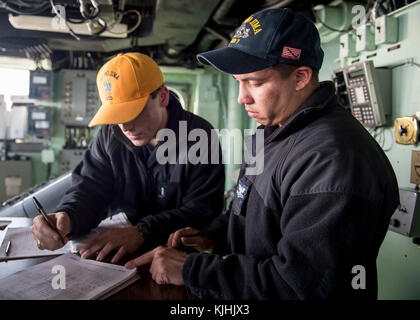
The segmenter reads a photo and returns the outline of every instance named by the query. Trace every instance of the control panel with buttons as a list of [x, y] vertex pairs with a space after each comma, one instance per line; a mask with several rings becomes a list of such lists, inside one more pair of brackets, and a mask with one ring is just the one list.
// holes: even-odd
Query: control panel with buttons
[[420, 192], [416, 190], [408, 188], [400, 188], [399, 192], [400, 196], [400, 204], [390, 219], [389, 230], [399, 233], [408, 237], [420, 237], [420, 207], [419, 198]]
[[391, 70], [384, 68], [375, 68], [371, 60], [366, 61], [354, 64], [342, 69], [344, 76], [350, 107], [353, 115], [359, 122], [368, 127], [377, 127], [385, 125], [387, 121], [387, 116], [391, 114]]
[[87, 126], [101, 105], [96, 85], [96, 76], [97, 72], [94, 70], [79, 70], [63, 69], [61, 72], [61, 111], [60, 118], [63, 124], [70, 126]]

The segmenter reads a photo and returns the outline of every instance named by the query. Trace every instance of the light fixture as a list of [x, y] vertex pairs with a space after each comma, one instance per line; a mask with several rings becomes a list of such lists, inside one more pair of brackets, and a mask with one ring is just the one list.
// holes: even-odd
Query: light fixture
[[[62, 23], [58, 17], [50, 17], [30, 15], [15, 15], [9, 14], [9, 21], [14, 28], [28, 30], [37, 31], [65, 33], [69, 33], [69, 30], [65, 23]], [[127, 38], [127, 25], [118, 23], [113, 25], [108, 30], [103, 32], [98, 36], [104, 37], [123, 38]], [[76, 24], [69, 22], [68, 24], [75, 34], [93, 36], [89, 22], [80, 24]]]

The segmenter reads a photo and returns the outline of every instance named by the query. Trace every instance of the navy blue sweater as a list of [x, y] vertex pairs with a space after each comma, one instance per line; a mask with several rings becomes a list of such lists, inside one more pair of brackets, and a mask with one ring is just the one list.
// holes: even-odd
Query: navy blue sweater
[[[168, 163], [164, 165], [158, 163], [156, 156], [158, 148], [167, 141], [162, 141], [150, 152], [146, 146], [136, 147], [126, 138], [117, 125], [105, 125], [100, 130], [85, 153], [82, 161], [72, 172], [72, 185], [63, 198], [56, 210], [68, 212], [72, 223], [72, 230], [69, 236], [74, 238], [86, 234], [108, 215], [122, 211], [126, 213], [131, 222], [141, 224], [147, 228], [149, 234], [148, 245], [166, 244], [169, 234], [183, 227], [192, 225], [202, 229], [223, 211], [224, 167], [221, 161], [217, 164], [192, 164], [188, 162], [183, 165], [181, 160], [174, 164]], [[186, 134], [195, 129], [202, 129], [210, 136], [211, 125], [205, 120], [183, 109], [172, 95], [168, 107], [169, 112], [167, 127], [175, 133], [177, 147], [180, 121], [186, 121]], [[188, 150], [194, 143], [188, 142]]]
[[[188, 256], [183, 269], [183, 278], [191, 296], [195, 298], [212, 299], [327, 299], [355, 297], [377, 298], [377, 279], [376, 260], [380, 246], [386, 233], [390, 217], [398, 205], [399, 197], [396, 177], [384, 152], [367, 131], [337, 101], [332, 82], [324, 82], [299, 108], [282, 127], [265, 127], [264, 162], [264, 172], [258, 175], [247, 175], [242, 165], [235, 197], [229, 213], [216, 219], [206, 231], [214, 241], [215, 254], [195, 253]], [[357, 289], [358, 277], [362, 277], [360, 266], [365, 270], [366, 289]]]

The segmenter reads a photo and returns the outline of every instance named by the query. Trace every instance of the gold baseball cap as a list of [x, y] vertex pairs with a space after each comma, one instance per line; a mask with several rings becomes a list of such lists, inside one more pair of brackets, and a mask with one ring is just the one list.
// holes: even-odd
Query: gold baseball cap
[[98, 73], [96, 82], [102, 104], [97, 112], [89, 124], [89, 128], [101, 124], [120, 124], [128, 122], [136, 118], [144, 108], [151, 93], [163, 85], [163, 76], [161, 71], [157, 64], [149, 57], [142, 53], [131, 53], [119, 54], [102, 66]]

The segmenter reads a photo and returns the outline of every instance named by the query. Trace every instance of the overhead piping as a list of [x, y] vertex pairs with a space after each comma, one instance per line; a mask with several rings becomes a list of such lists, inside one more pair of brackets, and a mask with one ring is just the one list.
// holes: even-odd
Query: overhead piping
[[224, 0], [220, 5], [213, 15], [212, 19], [218, 24], [220, 25], [224, 25], [236, 27], [240, 24], [241, 21], [238, 22], [238, 19], [232, 18], [225, 18], [227, 14], [230, 10], [233, 5], [236, 1], [237, 0]]
[[264, 9], [281, 8], [285, 7], [294, 2], [294, 0], [281, 0], [279, 1], [270, 3], [263, 7]]

